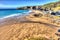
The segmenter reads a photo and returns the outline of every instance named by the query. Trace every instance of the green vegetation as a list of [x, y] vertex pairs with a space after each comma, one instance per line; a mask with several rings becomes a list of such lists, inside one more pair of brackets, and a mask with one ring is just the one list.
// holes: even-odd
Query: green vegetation
[[43, 5], [42, 8], [44, 8], [47, 9], [45, 8], [52, 10], [53, 10], [58, 7], [60, 7], [60, 1], [58, 2], [54, 2]]

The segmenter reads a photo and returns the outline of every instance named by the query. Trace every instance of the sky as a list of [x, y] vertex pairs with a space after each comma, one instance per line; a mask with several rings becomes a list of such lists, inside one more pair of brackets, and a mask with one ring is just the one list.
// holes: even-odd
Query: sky
[[46, 4], [51, 2], [55, 2], [59, 0], [0, 0], [0, 8], [14, 8], [26, 6], [30, 6], [41, 5]]

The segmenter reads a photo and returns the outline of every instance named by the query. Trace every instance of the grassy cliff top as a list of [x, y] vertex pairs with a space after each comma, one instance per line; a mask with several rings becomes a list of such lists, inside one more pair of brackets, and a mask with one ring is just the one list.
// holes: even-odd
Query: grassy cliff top
[[50, 9], [54, 11], [60, 10], [60, 1], [58, 2], [54, 2], [46, 4], [41, 7], [45, 8]]

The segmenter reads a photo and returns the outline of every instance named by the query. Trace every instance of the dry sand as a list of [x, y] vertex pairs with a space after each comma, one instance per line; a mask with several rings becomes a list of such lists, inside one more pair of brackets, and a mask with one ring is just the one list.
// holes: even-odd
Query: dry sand
[[[48, 39], [52, 38], [51, 37], [56, 40], [57, 40], [57, 36], [55, 35], [56, 29], [59, 27], [52, 27], [55, 25], [51, 26], [49, 25], [51, 24], [46, 23], [48, 24], [40, 22], [31, 21], [27, 18], [29, 18], [29, 16], [25, 16], [21, 17], [17, 16], [17, 17], [8, 18], [0, 22], [0, 40], [27, 40], [32, 37], [36, 38], [37, 37], [46, 37]], [[32, 19], [33, 21], [33, 18]]]

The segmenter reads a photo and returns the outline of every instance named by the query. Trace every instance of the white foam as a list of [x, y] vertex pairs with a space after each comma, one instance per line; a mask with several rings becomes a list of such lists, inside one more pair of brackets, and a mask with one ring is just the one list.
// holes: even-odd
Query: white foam
[[11, 17], [21, 15], [19, 14], [13, 14], [11, 15], [6, 16], [2, 18], [0, 18], [1, 19], [7, 18]]
[[22, 12], [25, 13], [29, 13], [33, 11], [29, 10], [28, 12]]

